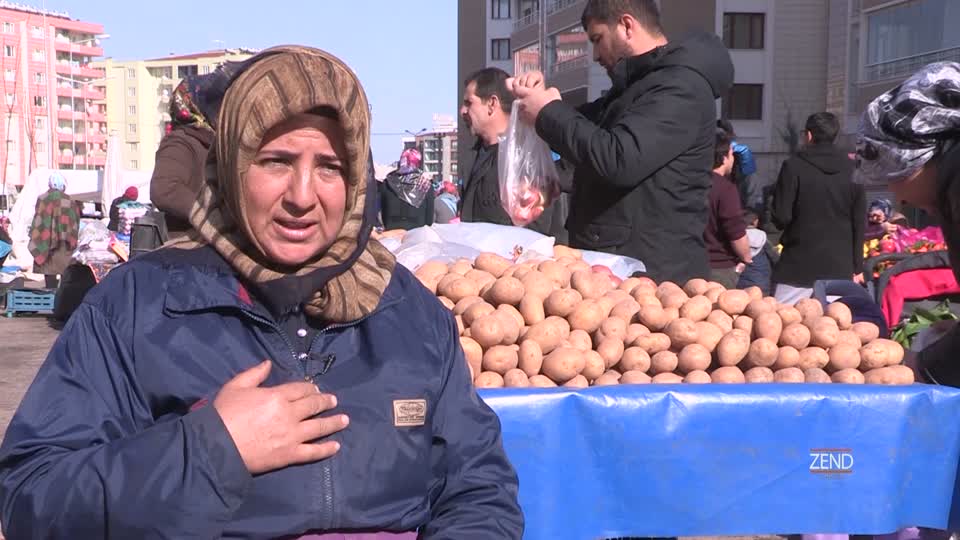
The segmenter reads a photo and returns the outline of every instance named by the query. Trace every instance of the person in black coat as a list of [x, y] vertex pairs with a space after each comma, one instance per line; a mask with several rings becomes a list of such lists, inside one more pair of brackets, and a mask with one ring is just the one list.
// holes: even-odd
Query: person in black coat
[[118, 232], [120, 219], [119, 206], [124, 203], [137, 201], [139, 196], [138, 188], [134, 186], [129, 186], [120, 197], [115, 198], [112, 202], [109, 211], [109, 217], [108, 230], [114, 232]]
[[540, 72], [525, 73], [511, 82], [525, 121], [535, 125], [538, 134], [563, 158], [575, 166], [570, 214], [567, 224], [571, 246], [633, 257], [642, 261], [653, 280], [683, 283], [691, 278], [709, 276], [708, 258], [703, 236], [707, 221], [707, 199], [711, 185], [716, 119], [715, 99], [726, 95], [733, 82], [733, 64], [729, 53], [717, 35], [698, 33], [678, 42], [668, 42], [659, 23], [659, 10], [654, 0], [615, 3], [603, 0], [589, 0], [580, 21], [593, 45], [594, 59], [606, 69], [613, 83], [606, 96], [577, 108], [563, 101], [557, 88], [546, 89]]
[[396, 170], [390, 172], [384, 181], [379, 183], [378, 189], [380, 208], [380, 214], [383, 226], [387, 230], [401, 229], [408, 230], [433, 224], [435, 197], [431, 180], [420, 168], [422, 159], [418, 150], [412, 148], [403, 151]]
[[855, 163], [835, 143], [839, 130], [839, 122], [834, 114], [823, 112], [811, 115], [806, 122], [807, 147], [783, 163], [774, 192], [773, 207], [773, 221], [783, 232], [780, 240], [783, 247], [782, 255], [774, 270], [773, 281], [776, 285], [775, 297], [782, 303], [794, 303], [800, 299], [810, 297], [815, 282], [819, 280], [863, 280], [863, 240], [865, 224], [866, 205], [864, 187], [852, 181]]

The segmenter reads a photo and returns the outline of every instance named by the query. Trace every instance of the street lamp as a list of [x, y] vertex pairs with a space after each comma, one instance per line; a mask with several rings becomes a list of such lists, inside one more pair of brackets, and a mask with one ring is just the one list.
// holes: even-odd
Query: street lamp
[[[71, 145], [72, 153], [71, 160], [72, 169], [76, 170], [76, 131], [75, 106], [74, 85], [76, 81], [71, 78], [71, 131], [72, 129]], [[107, 39], [111, 36], [108, 34], [99, 34], [94, 37], [76, 41], [71, 40], [69, 45], [68, 58], [70, 69], [71, 77], [73, 76], [74, 67], [73, 60], [73, 49], [74, 45], [81, 45], [87, 43], [97, 42], [102, 39]]]

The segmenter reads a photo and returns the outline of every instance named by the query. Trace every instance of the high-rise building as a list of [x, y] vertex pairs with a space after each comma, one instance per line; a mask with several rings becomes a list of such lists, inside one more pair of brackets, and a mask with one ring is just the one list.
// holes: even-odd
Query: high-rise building
[[155, 153], [171, 121], [169, 110], [172, 93], [183, 78], [193, 75], [210, 73], [225, 61], [237, 61], [247, 59], [258, 51], [251, 49], [226, 49], [185, 55], [172, 55], [168, 57], [146, 60], [119, 61], [109, 58], [97, 64], [107, 72], [106, 98], [108, 103], [107, 126], [110, 132], [117, 133], [122, 144], [121, 159], [122, 167], [127, 170], [152, 171], [155, 161]]
[[91, 64], [93, 58], [104, 55], [98, 40], [104, 37], [103, 25], [71, 19], [66, 13], [38, 9], [0, 0], [0, 69], [3, 73], [3, 96], [0, 135], [5, 143], [0, 148], [2, 192], [24, 184], [31, 171], [37, 167], [90, 169], [105, 166], [106, 106], [104, 98], [105, 73]]

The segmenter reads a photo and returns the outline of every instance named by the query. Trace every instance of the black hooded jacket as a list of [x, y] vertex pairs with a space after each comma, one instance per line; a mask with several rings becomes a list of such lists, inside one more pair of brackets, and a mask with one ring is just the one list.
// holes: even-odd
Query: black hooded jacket
[[682, 283], [693, 277], [707, 277], [710, 271], [703, 236], [707, 221], [707, 199], [710, 188], [715, 140], [716, 114], [715, 99], [726, 95], [733, 82], [733, 66], [729, 53], [718, 36], [701, 33], [619, 62], [613, 70], [613, 85], [605, 97], [576, 109], [558, 100], [545, 106], [536, 121], [538, 134], [575, 169], [570, 214], [567, 224], [571, 246], [633, 257], [643, 261], [651, 278]]
[[773, 274], [773, 283], [812, 288], [815, 281], [826, 279], [849, 279], [863, 270], [863, 241], [866, 207], [864, 187], [851, 181], [855, 163], [843, 151], [831, 144], [815, 144], [807, 147], [783, 163], [774, 193], [773, 222], [784, 231], [780, 241], [784, 250]]

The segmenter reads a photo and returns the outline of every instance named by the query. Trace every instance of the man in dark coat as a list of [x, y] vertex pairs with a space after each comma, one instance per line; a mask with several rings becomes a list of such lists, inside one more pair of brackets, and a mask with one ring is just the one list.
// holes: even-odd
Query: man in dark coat
[[773, 281], [776, 285], [775, 295], [781, 303], [794, 303], [800, 299], [811, 297], [814, 282], [821, 280], [862, 280], [863, 251], [866, 205], [863, 186], [853, 183], [854, 161], [835, 144], [840, 124], [834, 114], [824, 112], [811, 115], [806, 122], [807, 146], [783, 163], [774, 192], [773, 221], [783, 232], [781, 239], [783, 252], [774, 270]]
[[614, 84], [605, 96], [578, 109], [562, 101], [556, 88], [545, 89], [542, 73], [527, 73], [510, 82], [520, 102], [524, 120], [535, 125], [538, 133], [561, 157], [575, 166], [570, 214], [567, 225], [572, 247], [626, 255], [643, 261], [651, 278], [682, 283], [691, 278], [709, 276], [708, 258], [703, 236], [707, 221], [707, 199], [711, 184], [716, 120], [715, 99], [726, 95], [733, 81], [733, 65], [728, 51], [716, 35], [696, 34], [677, 42], [668, 42], [659, 23], [659, 10], [654, 0], [590, 0], [583, 11], [582, 24], [593, 45], [594, 59], [606, 69]]
[[[507, 73], [497, 68], [484, 68], [469, 76], [465, 82], [464, 96], [460, 114], [473, 135], [477, 137], [473, 163], [467, 175], [460, 204], [461, 222], [484, 222], [512, 226], [512, 222], [501, 203], [498, 164], [499, 137], [507, 131], [513, 98], [506, 87]], [[559, 204], [547, 209], [541, 217], [528, 226], [532, 230], [559, 238], [558, 242], [565, 240], [562, 216], [554, 220]]]

